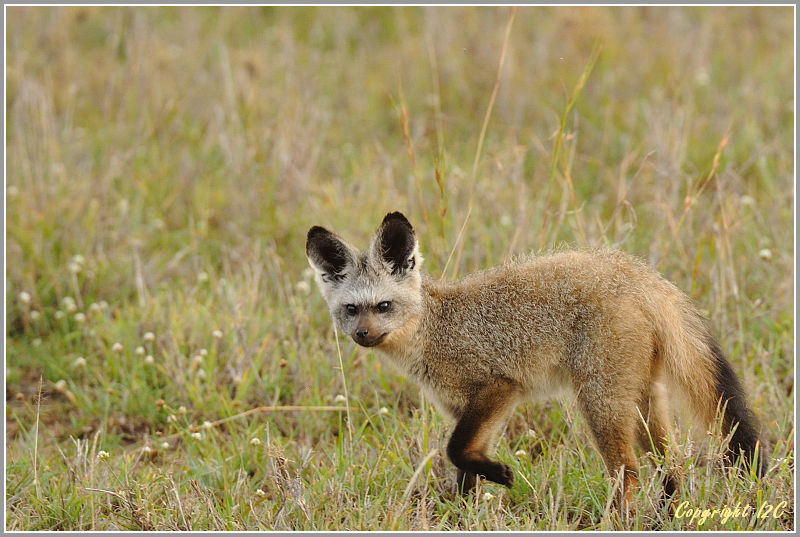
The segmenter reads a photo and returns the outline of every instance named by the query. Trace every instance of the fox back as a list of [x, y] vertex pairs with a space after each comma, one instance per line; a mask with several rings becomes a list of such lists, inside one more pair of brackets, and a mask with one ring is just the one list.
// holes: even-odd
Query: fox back
[[[757, 458], [758, 434], [740, 382], [689, 297], [644, 263], [617, 250], [567, 251], [518, 260], [450, 283], [433, 280], [420, 273], [422, 259], [412, 226], [400, 212], [386, 215], [367, 249], [361, 253], [338, 236], [318, 226], [309, 230], [306, 253], [337, 327], [360, 345], [377, 348], [396, 369], [417, 381], [435, 405], [457, 422], [448, 445], [448, 455], [458, 469], [458, 487], [464, 492], [474, 487], [476, 475], [510, 486], [514, 477], [507, 465], [491, 460], [496, 436], [518, 402], [565, 389], [574, 392], [610, 473], [623, 472], [622, 499], [626, 500], [637, 480], [637, 463], [632, 446], [663, 452], [667, 440], [668, 422], [664, 383], [683, 394], [694, 412], [707, 427], [712, 424], [721, 408], [724, 432], [732, 432], [730, 458], [743, 454], [760, 475], [764, 461]], [[665, 496], [673, 494], [678, 481], [668, 474], [664, 486]]]

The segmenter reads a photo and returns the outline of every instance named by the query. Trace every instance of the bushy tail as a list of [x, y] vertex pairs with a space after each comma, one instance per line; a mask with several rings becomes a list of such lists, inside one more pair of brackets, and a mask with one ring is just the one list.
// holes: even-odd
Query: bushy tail
[[[728, 459], [731, 464], [741, 453], [749, 465], [759, 476], [763, 475], [765, 466], [755, 417], [748, 405], [742, 384], [700, 315], [685, 296], [673, 287], [668, 305], [660, 304], [654, 319], [662, 364], [668, 376], [686, 395], [691, 408], [703, 421], [706, 426], [711, 426], [719, 412], [723, 412], [722, 421], [723, 433], [729, 434], [733, 431], [729, 446]], [[757, 463], [753, 465], [758, 450]]]

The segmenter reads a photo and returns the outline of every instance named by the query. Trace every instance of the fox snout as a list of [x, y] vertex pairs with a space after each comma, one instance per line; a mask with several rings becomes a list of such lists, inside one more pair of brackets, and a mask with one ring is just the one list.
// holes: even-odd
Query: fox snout
[[369, 322], [369, 316], [365, 315], [362, 315], [351, 335], [354, 341], [358, 344], [365, 347], [372, 347], [381, 343], [388, 333], [380, 330], [373, 324]]

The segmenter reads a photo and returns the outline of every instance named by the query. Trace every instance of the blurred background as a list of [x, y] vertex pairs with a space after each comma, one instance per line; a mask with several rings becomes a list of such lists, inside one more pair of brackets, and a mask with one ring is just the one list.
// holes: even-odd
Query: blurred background
[[[164, 428], [179, 405], [198, 423], [260, 404], [328, 404], [343, 380], [328, 315], [306, 269], [304, 237], [310, 225], [325, 225], [363, 247], [386, 211], [402, 210], [417, 229], [428, 272], [448, 279], [525, 254], [559, 247], [611, 245], [645, 258], [699, 302], [749, 390], [762, 419], [773, 425], [770, 441], [780, 443], [791, 426], [793, 388], [794, 18], [792, 7], [303, 7], [7, 7], [6, 12], [6, 376], [8, 457], [19, 524], [42, 507], [22, 499], [33, 490], [29, 461], [39, 381], [51, 398], [44, 413], [52, 435], [39, 446], [58, 465], [57, 449], [101, 430], [107, 446], [134, 444]], [[351, 399], [366, 408], [417, 408], [418, 391], [391, 374], [376, 382], [379, 361], [343, 342]], [[321, 434], [340, 418], [276, 418], [290, 437]], [[245, 443], [256, 424], [239, 431]]]

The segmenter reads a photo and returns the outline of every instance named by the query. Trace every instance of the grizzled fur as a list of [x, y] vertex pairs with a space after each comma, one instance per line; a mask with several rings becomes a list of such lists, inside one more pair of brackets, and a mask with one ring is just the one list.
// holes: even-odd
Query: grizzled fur
[[[626, 502], [637, 479], [637, 462], [633, 448], [664, 451], [668, 428], [664, 381], [684, 396], [706, 427], [724, 410], [722, 422], [726, 434], [736, 427], [730, 447], [752, 464], [759, 443], [756, 423], [739, 381], [689, 298], [641, 261], [615, 250], [567, 251], [523, 259], [449, 283], [430, 279], [420, 272], [422, 259], [412, 226], [401, 213], [388, 213], [367, 249], [362, 253], [326, 229], [314, 226], [308, 233], [306, 253], [337, 327], [361, 345], [377, 348], [396, 369], [417, 381], [429, 398], [457, 422], [446, 451], [458, 471], [459, 488], [463, 491], [473, 488], [476, 475], [510, 486], [514, 478], [509, 466], [491, 459], [496, 436], [518, 403], [563, 389], [571, 390], [577, 398], [610, 474], [623, 470], [623, 497]], [[674, 476], [667, 476], [664, 493], [671, 495], [677, 485]], [[754, 469], [763, 474], [763, 460]]]

